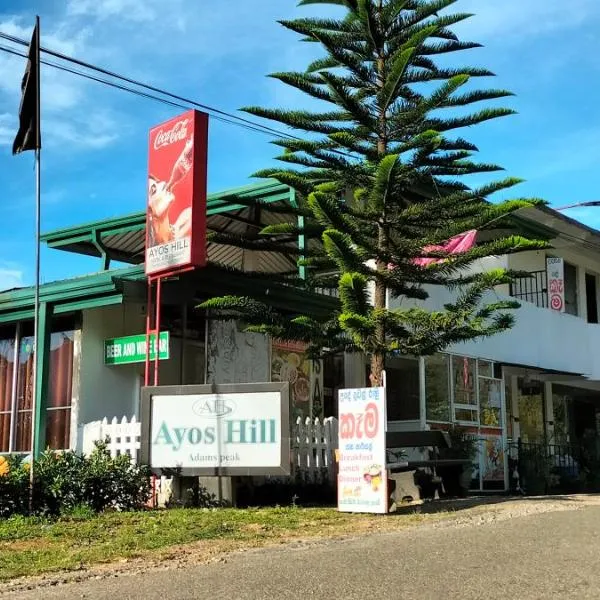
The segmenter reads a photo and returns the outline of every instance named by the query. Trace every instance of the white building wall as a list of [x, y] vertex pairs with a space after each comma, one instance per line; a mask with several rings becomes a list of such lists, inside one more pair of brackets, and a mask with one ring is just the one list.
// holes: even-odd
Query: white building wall
[[84, 311], [81, 335], [80, 378], [78, 419], [79, 423], [85, 423], [105, 418], [139, 415], [138, 402], [144, 365], [137, 364], [127, 365], [104, 365], [104, 339], [145, 332], [145, 325], [142, 305], [129, 304], [106, 307]]
[[[583, 374], [592, 379], [600, 379], [600, 325], [589, 324], [579, 317], [540, 308], [528, 302], [522, 302], [520, 309], [514, 311], [516, 322], [512, 330], [490, 337], [450, 346], [447, 351], [491, 360], [571, 373]], [[453, 301], [456, 296], [445, 289], [432, 286], [426, 286], [431, 298], [418, 304], [430, 310], [441, 310], [444, 304]], [[511, 299], [507, 296], [490, 292], [483, 301], [487, 303], [496, 302], [500, 299]], [[392, 299], [389, 304], [390, 308], [406, 308], [415, 302], [400, 301]]]

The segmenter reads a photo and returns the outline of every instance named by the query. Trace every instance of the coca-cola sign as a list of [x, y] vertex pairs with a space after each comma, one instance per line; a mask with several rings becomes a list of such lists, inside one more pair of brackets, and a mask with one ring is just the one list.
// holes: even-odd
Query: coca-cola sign
[[187, 139], [188, 133], [188, 127], [189, 119], [184, 119], [177, 122], [172, 128], [165, 131], [161, 128], [158, 131], [154, 140], [154, 149], [158, 150], [159, 148], [170, 145], [179, 141]]
[[173, 274], [191, 267], [198, 267], [206, 265], [206, 188], [208, 115], [196, 111], [189, 111], [151, 129], [149, 139], [149, 170], [147, 196], [147, 226], [145, 264], [147, 276]]

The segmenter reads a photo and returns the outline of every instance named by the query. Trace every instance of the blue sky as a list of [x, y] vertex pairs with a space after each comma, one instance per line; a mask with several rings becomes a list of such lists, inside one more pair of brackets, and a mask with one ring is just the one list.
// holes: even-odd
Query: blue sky
[[[265, 76], [268, 72], [301, 69], [313, 58], [314, 47], [296, 42], [296, 36], [275, 23], [277, 19], [323, 12], [318, 6], [297, 8], [295, 0], [229, 0], [222, 2], [172, 0], [167, 14], [163, 0], [4, 0], [0, 6], [0, 30], [29, 39], [35, 13], [41, 14], [43, 45], [231, 112], [249, 104], [298, 106], [301, 97]], [[510, 89], [518, 95], [506, 103], [520, 114], [462, 132], [480, 146], [482, 159], [503, 165], [509, 174], [527, 179], [512, 195], [541, 197], [556, 206], [600, 198], [596, 185], [600, 156], [600, 112], [597, 99], [600, 86], [599, 38], [600, 4], [597, 0], [572, 0], [567, 11], [559, 0], [458, 0], [456, 9], [477, 14], [456, 30], [463, 37], [483, 43], [486, 47], [457, 56], [457, 60], [490, 68], [498, 75], [489, 86]], [[177, 110], [45, 67], [42, 78], [43, 112], [42, 227], [44, 231], [144, 209], [148, 128], [176, 114]], [[10, 148], [16, 129], [20, 82], [25, 61], [0, 52], [0, 169], [3, 192], [4, 229], [0, 239], [0, 289], [32, 283], [34, 250], [34, 185], [33, 152], [11, 157]], [[247, 183], [249, 174], [269, 164], [276, 152], [266, 136], [214, 121], [210, 122], [209, 191], [217, 191]], [[97, 261], [49, 250], [42, 254], [42, 279], [47, 281], [96, 270]], [[575, 209], [568, 214], [600, 227], [600, 209]]]

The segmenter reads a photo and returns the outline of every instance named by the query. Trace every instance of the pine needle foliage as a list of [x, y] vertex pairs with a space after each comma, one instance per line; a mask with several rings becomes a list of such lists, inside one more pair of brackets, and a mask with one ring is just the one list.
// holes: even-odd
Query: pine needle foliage
[[[502, 171], [500, 166], [476, 161], [477, 147], [462, 136], [467, 128], [513, 114], [513, 110], [489, 104], [512, 95], [508, 90], [478, 87], [477, 81], [494, 75], [486, 69], [472, 66], [449, 66], [451, 58], [480, 44], [459, 40], [451, 28], [472, 15], [451, 11], [458, 0], [301, 0], [300, 5], [339, 5], [345, 14], [339, 18], [301, 18], [281, 22], [282, 26], [302, 36], [302, 41], [320, 45], [325, 55], [301, 72], [279, 72], [271, 76], [322, 103], [321, 111], [250, 106], [244, 111], [292, 129], [295, 135], [273, 142], [284, 150], [278, 158], [283, 166], [263, 170], [255, 175], [275, 179], [296, 189], [297, 206], [290, 208], [290, 222], [267, 227], [262, 233], [273, 248], [280, 238], [289, 242], [290, 236], [304, 236], [309, 252], [298, 259], [306, 275], [303, 286], [339, 290], [340, 308], [326, 323], [303, 314], [283, 315], [253, 298], [213, 298], [201, 306], [224, 316], [244, 319], [250, 330], [310, 343], [312, 351], [364, 351], [371, 359], [372, 384], [380, 384], [387, 354], [429, 355], [453, 343], [494, 335], [513, 326], [516, 301], [487, 301], [489, 291], [512, 280], [515, 274], [501, 269], [483, 272], [475, 266], [478, 259], [547, 247], [544, 241], [528, 239], [515, 231], [513, 213], [542, 202], [536, 198], [491, 202], [488, 198], [521, 182], [510, 176], [473, 189], [465, 181], [465, 176]], [[481, 240], [465, 253], [457, 254], [424, 248], [442, 245], [455, 235], [476, 229]], [[455, 289], [455, 299], [440, 310], [428, 310], [414, 301], [428, 298], [427, 285]], [[402, 298], [397, 309], [389, 310], [391, 298]], [[434, 257], [437, 261], [424, 266], [415, 260]]]

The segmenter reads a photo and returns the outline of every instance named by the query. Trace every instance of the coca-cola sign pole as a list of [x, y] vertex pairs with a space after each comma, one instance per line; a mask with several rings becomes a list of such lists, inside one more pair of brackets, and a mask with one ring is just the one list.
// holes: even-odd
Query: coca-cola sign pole
[[[148, 280], [148, 293], [146, 327], [145, 386], [150, 384], [150, 360], [149, 355], [152, 339], [158, 340], [160, 335], [161, 285], [162, 278], [206, 265], [206, 218], [208, 114], [192, 110], [152, 128], [149, 138], [149, 166], [148, 170], [145, 269]], [[158, 385], [158, 353], [155, 354], [153, 385]]]

